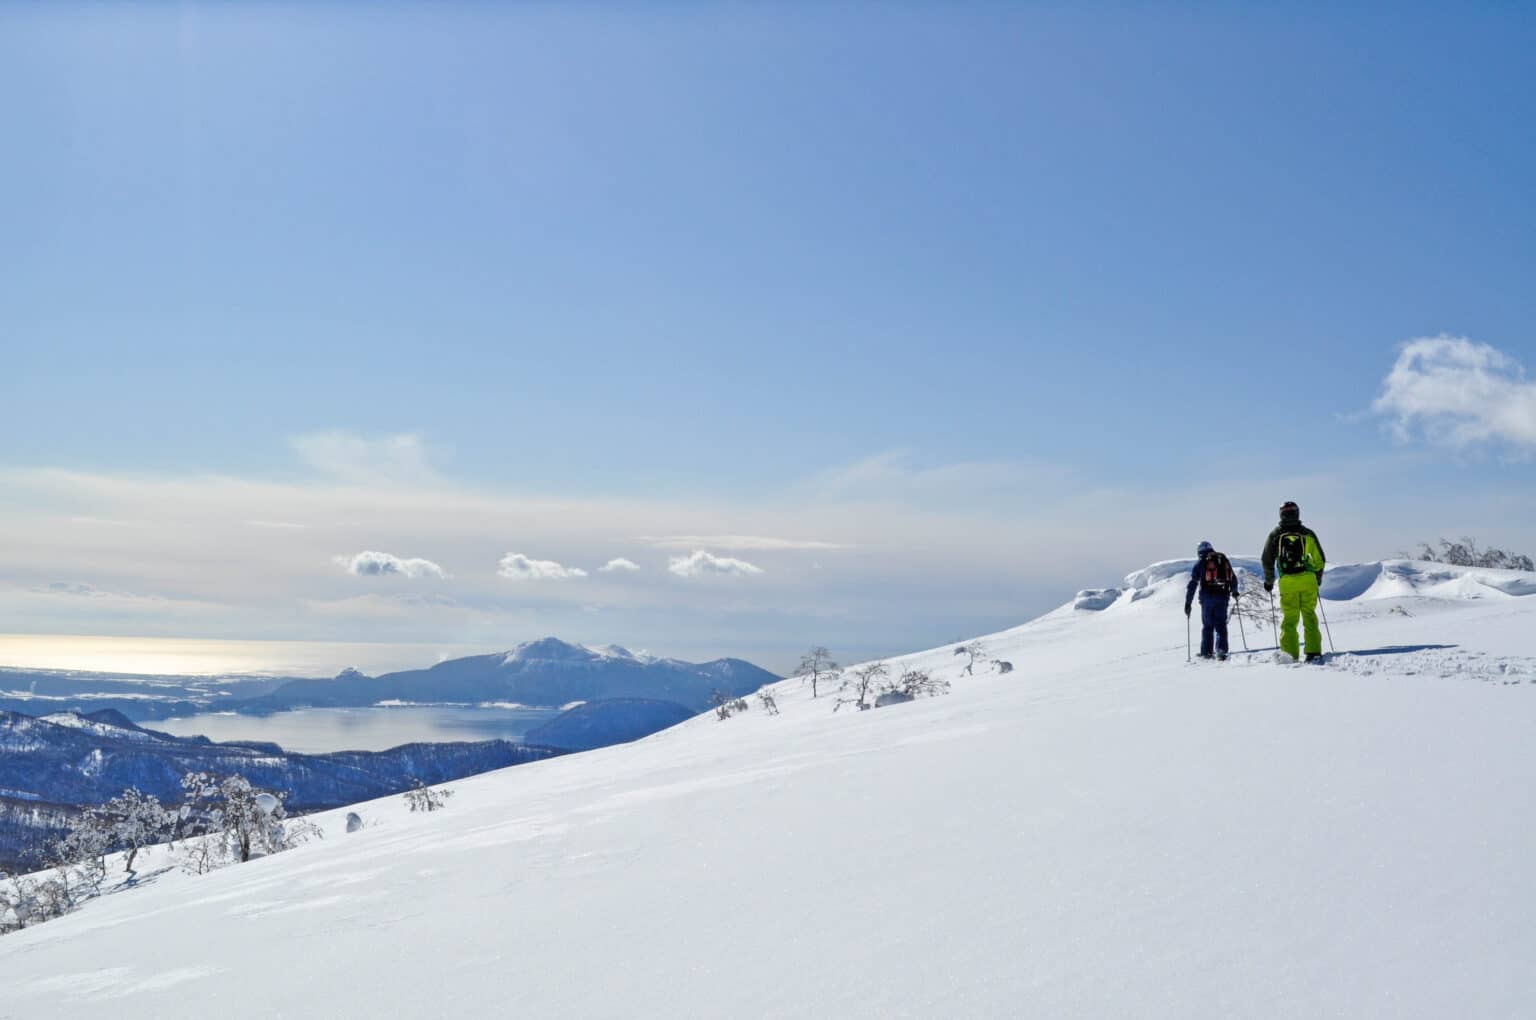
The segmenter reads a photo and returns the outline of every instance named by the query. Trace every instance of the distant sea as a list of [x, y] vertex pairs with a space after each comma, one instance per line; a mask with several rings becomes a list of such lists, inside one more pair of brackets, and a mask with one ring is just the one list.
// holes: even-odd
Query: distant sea
[[329, 677], [350, 666], [370, 675], [423, 667], [447, 659], [502, 650], [488, 646], [366, 643], [60, 635], [0, 634], [0, 666], [28, 669], [49, 669], [163, 675], [253, 675]]
[[517, 741], [529, 730], [560, 713], [558, 708], [408, 706], [396, 707], [302, 709], [258, 717], [216, 712], [146, 723], [144, 727], [181, 736], [202, 735], [219, 742], [247, 740], [276, 743], [289, 752], [322, 753], [346, 750], [382, 750], [412, 742], [478, 741], [498, 738]]

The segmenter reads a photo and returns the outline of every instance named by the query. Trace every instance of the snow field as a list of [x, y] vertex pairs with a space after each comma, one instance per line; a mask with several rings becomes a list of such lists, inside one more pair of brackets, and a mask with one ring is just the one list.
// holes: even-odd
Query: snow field
[[[412, 816], [398, 797], [320, 815], [325, 841], [197, 878], [171, 871], [64, 918], [0, 939], [0, 1017], [328, 1016], [815, 1017], [1511, 1017], [1536, 1014], [1536, 825], [1535, 661], [1530, 640], [1536, 600], [1458, 576], [1388, 593], [1377, 578], [1326, 606], [1341, 653], [1328, 667], [1280, 668], [1259, 653], [1197, 668], [1184, 663], [1183, 581], [1176, 561], [1140, 572], [1102, 609], [1064, 609], [983, 642], [1016, 670], [964, 676], [952, 645], [892, 661], [951, 679], [953, 694], [868, 712], [840, 710], [793, 679], [774, 685], [780, 716], [752, 710], [720, 723], [709, 713], [641, 742], [461, 780], [446, 810]], [[344, 833], [348, 809], [365, 818], [362, 832]], [[1248, 632], [1256, 651], [1273, 640]]]

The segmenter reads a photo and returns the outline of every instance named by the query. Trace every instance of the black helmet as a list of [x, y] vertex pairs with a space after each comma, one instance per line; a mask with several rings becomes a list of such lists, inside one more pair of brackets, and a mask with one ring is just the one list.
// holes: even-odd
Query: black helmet
[[1282, 522], [1300, 520], [1300, 513], [1299, 506], [1293, 501], [1286, 501], [1280, 508], [1280, 518]]

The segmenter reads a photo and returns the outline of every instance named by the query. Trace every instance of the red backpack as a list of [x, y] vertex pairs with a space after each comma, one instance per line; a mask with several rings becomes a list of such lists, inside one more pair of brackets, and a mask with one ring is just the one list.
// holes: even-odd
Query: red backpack
[[1236, 577], [1228, 559], [1223, 553], [1212, 551], [1205, 559], [1201, 582], [1202, 591], [1212, 594], [1230, 594], [1236, 589]]

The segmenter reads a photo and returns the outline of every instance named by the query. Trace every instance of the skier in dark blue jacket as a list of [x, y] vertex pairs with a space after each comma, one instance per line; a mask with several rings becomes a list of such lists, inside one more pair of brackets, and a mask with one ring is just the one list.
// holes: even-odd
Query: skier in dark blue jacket
[[1228, 624], [1230, 600], [1237, 591], [1237, 580], [1228, 558], [1215, 550], [1209, 541], [1201, 541], [1197, 549], [1197, 558], [1186, 590], [1185, 615], [1191, 615], [1193, 599], [1198, 588], [1202, 612], [1202, 625], [1200, 657], [1206, 659], [1216, 658], [1224, 661], [1229, 653]]

